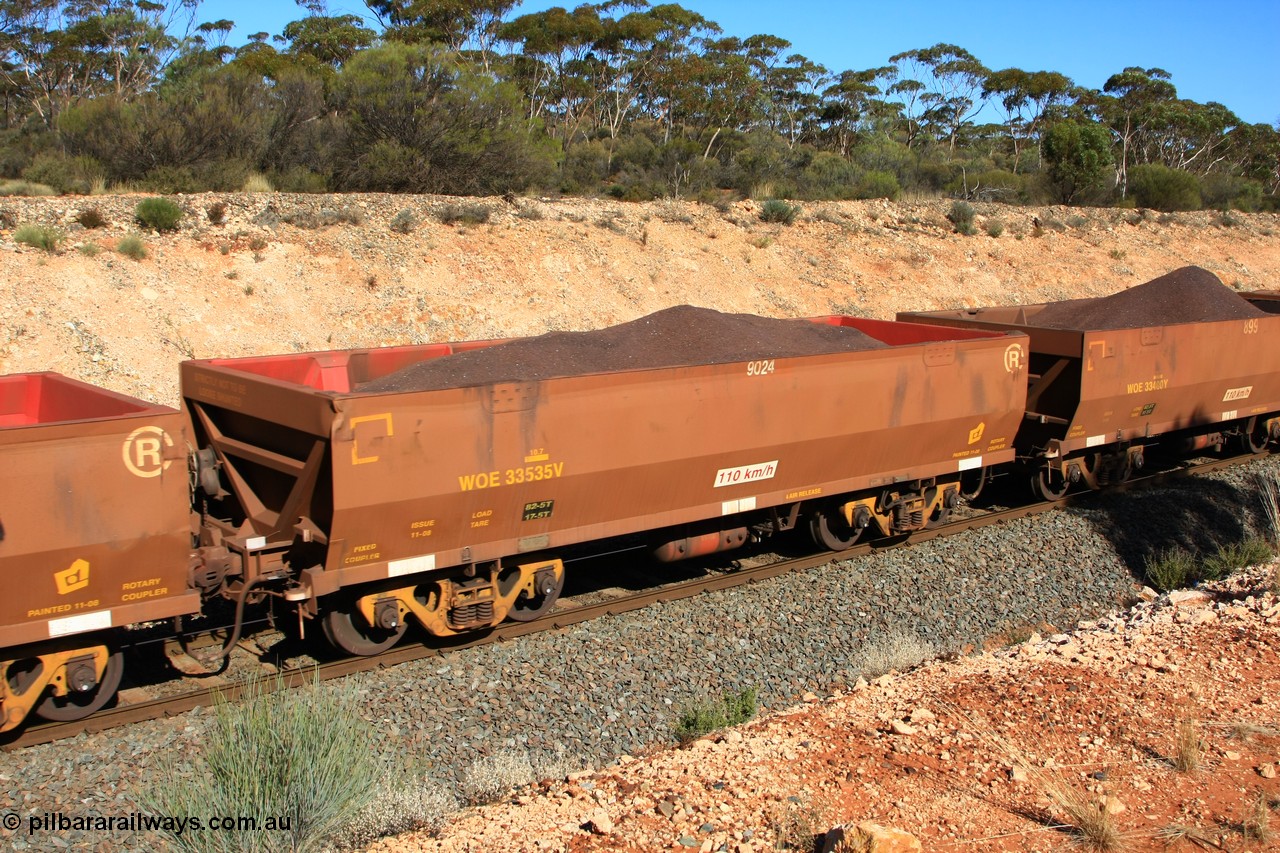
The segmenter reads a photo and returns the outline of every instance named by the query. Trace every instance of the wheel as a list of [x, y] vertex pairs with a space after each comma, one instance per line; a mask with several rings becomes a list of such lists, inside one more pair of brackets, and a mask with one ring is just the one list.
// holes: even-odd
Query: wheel
[[945, 525], [950, 519], [953, 510], [958, 503], [959, 492], [955, 491], [951, 491], [946, 494], [943, 500], [926, 521], [925, 528], [930, 529]]
[[534, 621], [549, 612], [555, 605], [564, 587], [565, 575], [563, 571], [558, 574], [552, 570], [548, 569], [535, 574], [538, 594], [531, 597], [526, 593], [522, 593], [513, 604], [507, 616], [511, 620], [521, 622]]
[[851, 547], [856, 543], [865, 527], [850, 526], [841, 513], [834, 509], [820, 508], [813, 511], [809, 517], [810, 536], [816, 545], [834, 551], [842, 551]]
[[84, 691], [69, 689], [67, 696], [48, 695], [35, 709], [35, 713], [43, 719], [53, 722], [72, 722], [86, 718], [104, 707], [115, 695], [121, 681], [124, 669], [122, 652], [116, 649], [109, 648], [107, 662], [101, 679]]
[[1242, 450], [1255, 454], [1266, 452], [1270, 437], [1265, 429], [1258, 430], [1257, 418], [1251, 418], [1246, 424], [1238, 439]]
[[1070, 487], [1070, 482], [1057, 471], [1046, 467], [1041, 468], [1038, 472], [1031, 477], [1031, 482], [1033, 493], [1044, 500], [1054, 501], [1063, 498], [1067, 493]]
[[355, 597], [349, 596], [338, 601], [321, 617], [321, 628], [327, 640], [337, 648], [357, 656], [370, 656], [379, 654], [393, 647], [407, 631], [407, 621], [398, 618], [395, 629], [369, 625], [357, 606]]

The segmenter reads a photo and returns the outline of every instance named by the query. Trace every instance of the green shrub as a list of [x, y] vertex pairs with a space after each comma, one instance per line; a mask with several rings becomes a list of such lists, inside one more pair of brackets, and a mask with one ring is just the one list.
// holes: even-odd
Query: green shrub
[[1139, 206], [1165, 211], [1198, 210], [1202, 203], [1198, 181], [1195, 175], [1159, 164], [1140, 164], [1129, 169], [1128, 188]]
[[136, 260], [141, 260], [148, 256], [148, 251], [142, 238], [136, 234], [130, 234], [120, 239], [116, 246], [116, 251], [121, 254]]
[[946, 218], [952, 223], [956, 232], [967, 236], [975, 233], [974, 219], [976, 211], [973, 206], [963, 201], [953, 201]]
[[13, 238], [15, 242], [52, 253], [57, 250], [65, 235], [61, 230], [51, 226], [28, 224], [19, 227], [15, 232]]
[[896, 201], [901, 194], [902, 190], [898, 178], [891, 172], [876, 170], [871, 170], [862, 174], [857, 183], [854, 197], [858, 199], [871, 199], [882, 198]]
[[179, 222], [183, 215], [181, 208], [176, 204], [166, 199], [160, 198], [149, 198], [141, 201], [135, 208], [135, 217], [139, 224], [161, 232], [177, 230]]
[[1271, 546], [1262, 538], [1251, 538], [1221, 546], [1216, 554], [1205, 558], [1199, 576], [1206, 580], [1212, 580], [1227, 576], [1242, 568], [1267, 563], [1274, 555]]
[[394, 216], [389, 225], [390, 230], [397, 233], [404, 234], [408, 234], [415, 230], [419, 224], [418, 217], [408, 208], [403, 208]]
[[251, 816], [262, 824], [269, 818], [288, 821], [288, 828], [250, 832], [175, 832], [166, 839], [169, 849], [183, 851], [263, 851], [316, 849], [325, 838], [352, 821], [370, 801], [384, 772], [376, 752], [370, 748], [369, 728], [359, 715], [361, 704], [355, 684], [315, 684], [288, 690], [279, 679], [273, 684], [256, 681], [246, 683], [241, 701], [232, 703], [223, 698], [215, 700], [212, 723], [192, 772], [171, 771], [142, 795], [142, 806], [156, 814], [179, 815], [201, 814]]
[[1002, 221], [998, 219], [989, 219], [985, 225], [985, 232], [991, 237], [998, 238], [1004, 233], [1005, 227]]
[[90, 242], [79, 245], [78, 249], [79, 253], [83, 256], [88, 257], [94, 257], [100, 254], [103, 250], [101, 246], [96, 243]]
[[725, 692], [718, 701], [705, 701], [692, 703], [679, 713], [673, 733], [680, 743], [688, 743], [715, 730], [744, 723], [755, 716], [757, 709], [757, 695], [754, 688], [747, 688], [737, 693]]
[[1156, 589], [1166, 592], [1184, 587], [1196, 580], [1199, 572], [1199, 565], [1195, 555], [1183, 548], [1176, 546], [1171, 546], [1153, 555], [1148, 555], [1145, 560], [1144, 571], [1147, 582]]
[[203, 192], [208, 188], [191, 166], [172, 166], [166, 165], [156, 167], [148, 171], [138, 183], [143, 191], [166, 194]]
[[799, 212], [800, 208], [779, 199], [768, 199], [763, 203], [760, 213], [760, 219], [765, 222], [776, 223], [787, 225], [792, 225]]
[[1262, 207], [1265, 192], [1261, 183], [1246, 178], [1223, 174], [1212, 174], [1201, 179], [1201, 193], [1203, 204], [1207, 207], [1223, 210], [1234, 209], [1249, 212], [1256, 212]]
[[273, 181], [276, 187], [280, 192], [295, 193], [309, 193], [314, 194], [328, 192], [328, 183], [326, 177], [303, 167], [296, 167], [283, 173], [275, 175]]
[[33, 184], [49, 186], [53, 192], [62, 193], [89, 194], [96, 178], [100, 178], [103, 172], [101, 165], [91, 157], [71, 157], [56, 153], [38, 155], [30, 165], [22, 170], [22, 177]]
[[492, 212], [490, 207], [481, 203], [469, 202], [456, 202], [444, 205], [435, 212], [435, 216], [441, 223], [446, 224], [478, 225], [488, 222]]
[[103, 227], [108, 224], [106, 219], [97, 208], [91, 208], [82, 211], [75, 217], [75, 221], [88, 230]]

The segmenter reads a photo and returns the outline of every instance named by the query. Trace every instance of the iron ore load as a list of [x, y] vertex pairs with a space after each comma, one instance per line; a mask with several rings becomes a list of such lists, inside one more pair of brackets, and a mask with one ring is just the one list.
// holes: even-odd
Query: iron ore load
[[1280, 435], [1280, 348], [1280, 317], [1259, 308], [1201, 267], [1186, 267], [1111, 296], [1034, 305], [898, 314], [899, 320], [950, 327], [1026, 333], [1030, 343], [1027, 414], [1016, 440], [1018, 455], [1030, 471], [1034, 488], [1045, 498], [1060, 498], [1077, 481], [1094, 488], [1124, 480], [1144, 466], [1147, 451], [1157, 445], [1185, 453], [1234, 443], [1258, 453]]
[[607, 329], [536, 337], [183, 362], [181, 412], [48, 374], [0, 377], [0, 732], [31, 718], [79, 719], [109, 702], [120, 680], [129, 626], [171, 620], [218, 611], [234, 613], [222, 654], [235, 647], [250, 606], [264, 607], [352, 654], [377, 654], [397, 642], [413, 622], [440, 638], [490, 628], [505, 620], [535, 620], [554, 608], [572, 558], [638, 547], [667, 562], [711, 554], [798, 530], [825, 549], [844, 550], [862, 537], [903, 536], [941, 523], [993, 474], [1029, 475], [1039, 494], [1058, 498], [1077, 480], [1096, 488], [1126, 478], [1156, 445], [1194, 451], [1234, 444], [1257, 453], [1276, 437], [1280, 402], [1280, 317], [1256, 307], [1202, 270], [1187, 268], [1107, 298], [1048, 304], [900, 315], [898, 323], [838, 316], [782, 321], [680, 306]]

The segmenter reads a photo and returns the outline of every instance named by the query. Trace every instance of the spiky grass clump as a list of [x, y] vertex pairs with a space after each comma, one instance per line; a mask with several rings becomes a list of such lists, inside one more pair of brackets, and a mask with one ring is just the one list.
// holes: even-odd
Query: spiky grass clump
[[19, 227], [15, 232], [13, 238], [15, 242], [51, 253], [56, 252], [65, 235], [61, 230], [51, 226], [31, 224], [27, 224]]
[[135, 209], [135, 218], [139, 224], [159, 232], [176, 231], [183, 216], [183, 210], [176, 204], [164, 198], [148, 198], [139, 202]]
[[801, 209], [780, 199], [771, 199], [764, 201], [759, 215], [761, 220], [765, 222], [786, 225], [792, 225]]
[[239, 702], [216, 699], [212, 724], [193, 772], [188, 775], [169, 774], [143, 796], [143, 806], [160, 815], [223, 815], [252, 816], [262, 824], [269, 818], [288, 821], [288, 828], [253, 832], [175, 832], [166, 839], [169, 849], [184, 851], [234, 851], [313, 850], [339, 827], [350, 822], [370, 801], [384, 770], [371, 746], [368, 728], [359, 715], [360, 701], [355, 685], [322, 685], [318, 681], [301, 688], [287, 690], [281, 680], [247, 682]]
[[120, 239], [116, 245], [116, 251], [121, 254], [136, 260], [141, 260], [147, 257], [148, 253], [145, 243], [139, 235], [135, 234], [130, 234]]

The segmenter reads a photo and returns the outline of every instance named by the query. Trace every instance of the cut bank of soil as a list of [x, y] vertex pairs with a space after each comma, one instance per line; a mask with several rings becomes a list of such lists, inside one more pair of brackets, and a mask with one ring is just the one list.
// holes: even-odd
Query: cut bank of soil
[[1186, 266], [1152, 280], [1106, 297], [1051, 303], [1033, 317], [1033, 326], [1077, 330], [1106, 330], [1255, 318], [1268, 315], [1226, 286], [1212, 272], [1196, 266]]
[[630, 322], [588, 332], [557, 332], [503, 343], [420, 362], [357, 387], [362, 392], [424, 391], [504, 382], [527, 381], [599, 373], [806, 356], [884, 348], [886, 344], [854, 328], [799, 320], [773, 319], [745, 314], [726, 314], [710, 309], [683, 305], [662, 310]]

